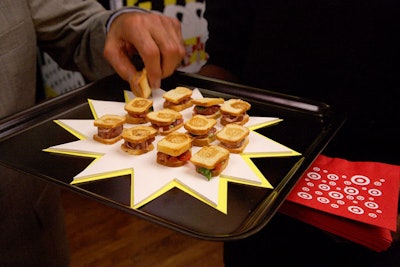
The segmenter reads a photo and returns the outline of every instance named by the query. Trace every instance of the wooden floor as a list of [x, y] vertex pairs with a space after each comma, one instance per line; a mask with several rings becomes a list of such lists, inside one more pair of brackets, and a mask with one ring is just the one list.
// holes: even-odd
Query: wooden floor
[[82, 266], [117, 266], [160, 267], [164, 266], [173, 267], [202, 267], [206, 266], [219, 267], [224, 266], [222, 255], [222, 243], [209, 241], [199, 240], [146, 221], [137, 217], [109, 207], [69, 191], [62, 191], [63, 203], [65, 211], [66, 223], [71, 252], [71, 267]]

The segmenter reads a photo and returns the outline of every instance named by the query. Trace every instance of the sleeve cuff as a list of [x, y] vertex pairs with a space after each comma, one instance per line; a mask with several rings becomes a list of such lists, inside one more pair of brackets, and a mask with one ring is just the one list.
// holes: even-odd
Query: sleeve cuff
[[115, 19], [116, 18], [120, 15], [124, 13], [133, 12], [137, 12], [148, 13], [151, 11], [142, 8], [136, 7], [127, 7], [119, 9], [113, 13], [112, 14], [108, 19], [106, 25], [106, 32], [108, 32], [112, 23]]

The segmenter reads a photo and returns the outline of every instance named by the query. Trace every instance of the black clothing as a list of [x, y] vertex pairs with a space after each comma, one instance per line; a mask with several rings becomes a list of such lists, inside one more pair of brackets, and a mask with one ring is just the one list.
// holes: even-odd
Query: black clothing
[[[209, 38], [205, 48], [210, 57], [207, 64], [221, 66], [230, 71], [240, 79], [240, 83], [253, 86], [326, 102], [346, 112], [348, 117], [346, 124], [323, 152], [327, 156], [343, 158], [352, 161], [372, 161], [399, 164], [397, 153], [399, 131], [396, 125], [399, 120], [396, 93], [400, 88], [399, 78], [400, 68], [400, 40], [397, 36], [400, 32], [400, 1], [394, 0], [292, 0], [270, 1], [266, 0], [234, 1], [207, 1], [205, 16], [208, 22]], [[242, 240], [225, 243], [224, 257], [226, 266], [267, 266], [275, 263], [281, 266], [323, 266], [333, 264], [344, 266], [400, 266], [400, 246], [398, 242], [393, 244], [389, 251], [382, 253], [376, 253], [355, 244], [338, 239], [323, 231], [278, 213], [265, 228], [253, 236]]]
[[245, 84], [321, 101], [334, 105], [347, 112], [349, 120], [344, 129], [339, 135], [340, 142], [333, 142], [326, 152], [333, 156], [342, 157], [349, 160], [376, 161], [399, 164], [398, 157], [393, 157], [391, 151], [398, 143], [399, 130], [394, 126], [399, 117], [395, 92], [400, 89], [400, 40], [397, 36], [400, 31], [400, 2], [395, 0], [374, 1], [320, 0], [303, 0], [269, 1], [253, 0], [251, 1], [208, 1], [205, 16], [208, 22], [209, 39], [205, 47], [210, 56], [208, 64], [218, 65], [232, 72]]

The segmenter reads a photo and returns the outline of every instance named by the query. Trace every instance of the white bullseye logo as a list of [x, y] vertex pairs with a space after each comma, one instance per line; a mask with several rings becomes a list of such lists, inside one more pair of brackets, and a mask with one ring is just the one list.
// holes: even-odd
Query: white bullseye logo
[[354, 187], [345, 187], [344, 190], [345, 193], [349, 195], [357, 195], [359, 192], [359, 190]]
[[338, 180], [339, 178], [339, 176], [335, 174], [328, 174], [327, 177], [328, 179], [333, 180]]
[[328, 198], [322, 197], [318, 197], [317, 199], [320, 203], [327, 204], [330, 202]]
[[311, 179], [315, 180], [319, 180], [321, 177], [321, 175], [315, 172], [309, 172], [308, 174], [307, 172], [307, 177], [309, 177]]
[[377, 203], [373, 202], [365, 202], [365, 203], [364, 205], [369, 208], [372, 209], [378, 209], [379, 207]]
[[328, 193], [330, 197], [331, 197], [335, 199], [341, 199], [343, 198], [343, 194], [342, 194], [339, 192], [336, 191], [332, 191]]
[[348, 209], [349, 211], [355, 214], [363, 214], [364, 212], [365, 211], [361, 208], [357, 206], [349, 206]]
[[370, 183], [370, 179], [368, 177], [361, 175], [355, 175], [351, 177], [351, 180], [354, 184], [362, 186], [360, 185], [368, 185]]
[[330, 186], [329, 186], [325, 184], [320, 184], [318, 187], [319, 189], [325, 191], [329, 191], [330, 190]]
[[297, 194], [300, 198], [307, 199], [312, 199], [312, 195], [308, 193], [304, 192], [298, 192]]
[[368, 193], [373, 196], [381, 196], [382, 194], [382, 192], [380, 190], [376, 189], [370, 189], [369, 191], [368, 189]]

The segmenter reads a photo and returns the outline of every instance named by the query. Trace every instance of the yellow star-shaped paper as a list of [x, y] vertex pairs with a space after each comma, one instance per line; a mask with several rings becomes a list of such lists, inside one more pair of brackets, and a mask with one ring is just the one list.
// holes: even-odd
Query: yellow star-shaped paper
[[[267, 188], [273, 188], [251, 160], [252, 157], [275, 157], [300, 155], [299, 153], [256, 132], [253, 130], [279, 123], [281, 119], [273, 117], [257, 117], [251, 116], [246, 126], [250, 128], [249, 142], [242, 154], [231, 154], [228, 165], [221, 175], [209, 180], [195, 171], [194, 167], [190, 162], [181, 167], [167, 167], [156, 163], [156, 149], [145, 154], [139, 155], [130, 155], [121, 149], [122, 140], [112, 145], [106, 145], [93, 140], [93, 135], [98, 132], [94, 124], [94, 119], [106, 114], [125, 115], [124, 102], [118, 102], [88, 99], [94, 118], [93, 120], [70, 119], [62, 119], [54, 121], [80, 139], [73, 142], [53, 146], [43, 150], [48, 152], [75, 155], [96, 158], [86, 169], [75, 176], [71, 184], [76, 184], [103, 179], [116, 177], [127, 174], [131, 174], [131, 207], [137, 209], [171, 189], [176, 187], [222, 212], [227, 214], [227, 190], [228, 182], [232, 182]], [[162, 109], [163, 101], [162, 94], [166, 91], [159, 89], [153, 91], [152, 97], [154, 110]], [[192, 117], [192, 107], [181, 112], [185, 121]], [[201, 98], [202, 96], [199, 90], [194, 88], [192, 98]], [[125, 91], [125, 98], [127, 102], [135, 97], [131, 92]], [[154, 142], [155, 146], [164, 137], [159, 135]], [[192, 154], [196, 153], [201, 148], [193, 147]], [[135, 125], [127, 124], [123, 127], [128, 128]], [[216, 127], [221, 130], [222, 126], [218, 123]], [[177, 131], [185, 132], [183, 127]]]

